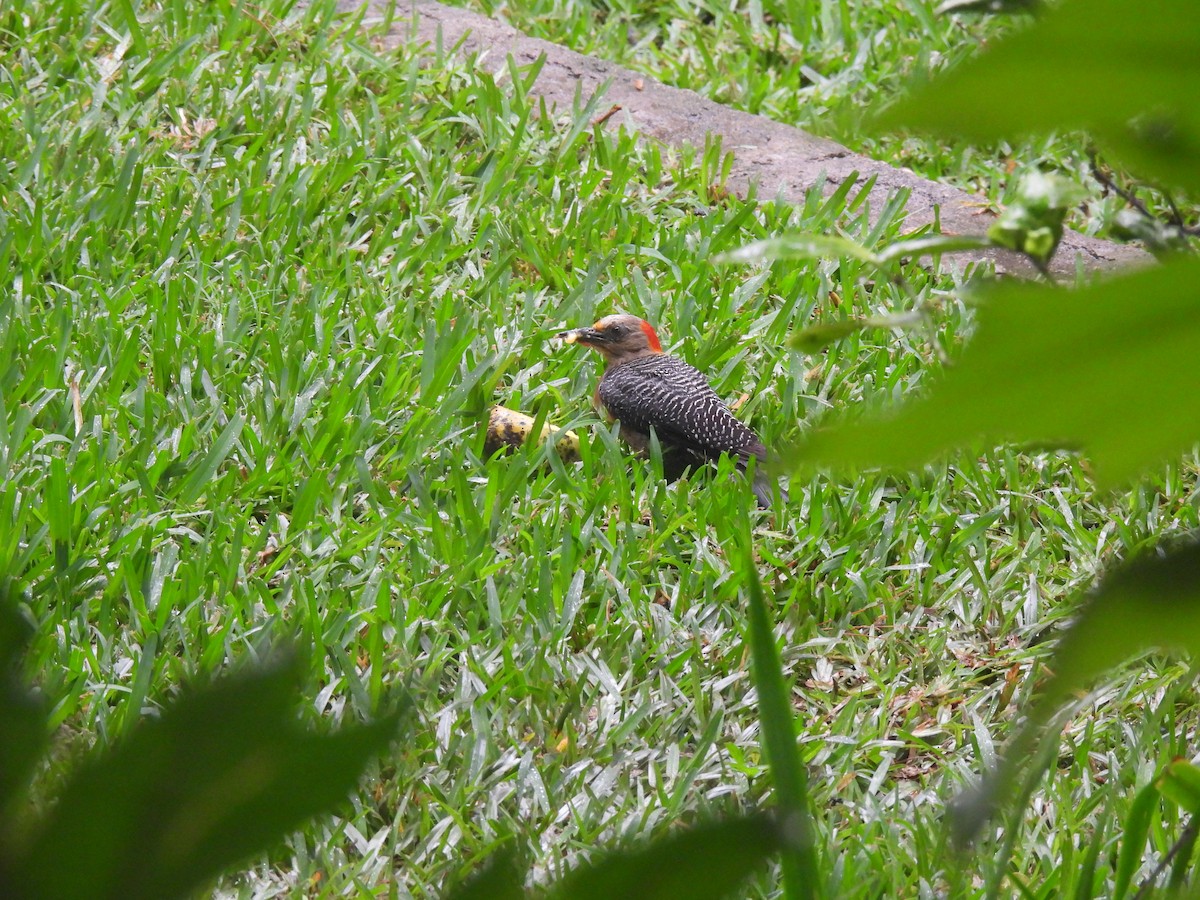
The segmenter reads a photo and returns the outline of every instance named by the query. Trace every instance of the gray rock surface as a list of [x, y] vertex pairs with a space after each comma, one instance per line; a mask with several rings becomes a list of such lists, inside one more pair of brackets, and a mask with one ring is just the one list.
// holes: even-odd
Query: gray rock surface
[[[720, 135], [723, 149], [734, 153], [735, 162], [725, 187], [742, 197], [754, 183], [759, 197], [799, 201], [823, 174], [831, 191], [854, 173], [876, 179], [868, 200], [873, 210], [879, 210], [892, 192], [908, 188], [906, 231], [931, 223], [939, 213], [941, 230], [953, 234], [980, 234], [995, 216], [984, 208], [979, 197], [855, 153], [838, 144], [761, 116], [738, 111], [599, 59], [584, 56], [555, 44], [526, 36], [501, 21], [429, 0], [366, 0], [365, 27], [390, 22], [382, 43], [389, 48], [412, 43], [458, 47], [461, 54], [483, 53], [495, 69], [511, 54], [518, 65], [526, 66], [544, 54], [547, 59], [531, 91], [553, 109], [569, 111], [579, 90], [586, 99], [608, 82], [599, 110], [607, 112], [615, 105], [621, 108], [607, 120], [607, 128], [623, 126], [668, 145], [704, 147], [708, 135]], [[1108, 269], [1148, 262], [1150, 256], [1140, 249], [1067, 232], [1050, 268], [1060, 274], [1073, 274], [1079, 264], [1086, 269]], [[992, 261], [1000, 271], [1032, 272], [1019, 254], [989, 250], [956, 254], [956, 261]], [[347, 12], [360, 10], [365, 0], [339, 0], [338, 7]]]

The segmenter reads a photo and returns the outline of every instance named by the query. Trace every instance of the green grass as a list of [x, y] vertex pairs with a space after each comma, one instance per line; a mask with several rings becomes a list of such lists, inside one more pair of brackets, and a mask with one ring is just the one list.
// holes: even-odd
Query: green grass
[[[713, 255], [785, 229], [828, 230], [875, 242], [903, 230], [893, 216], [872, 230], [861, 201], [825, 203], [816, 190], [799, 209], [711, 199], [712, 150], [679, 155], [587, 129], [588, 112], [540, 118], [524, 87], [531, 74], [375, 51], [371, 40], [314, 11], [268, 2], [248, 16], [227, 3], [145, 6], [85, 2], [0, 11], [0, 504], [0, 573], [38, 627], [28, 669], [53, 701], [58, 753], [39, 784], [45, 796], [86, 746], [114, 741], [188, 681], [298, 631], [312, 644], [311, 716], [332, 721], [365, 718], [392, 688], [413, 691], [417, 726], [338, 815], [321, 821], [221, 888], [235, 895], [435, 894], [512, 836], [533, 850], [536, 878], [552, 878], [595, 847], [667, 829], [714, 809], [751, 809], [769, 792], [743, 631], [747, 602], [714, 522], [735, 520], [748, 497], [726, 467], [667, 486], [624, 452], [588, 405], [598, 363], [549, 339], [556, 330], [620, 309], [654, 320], [670, 348], [702, 368], [773, 445], [826, 414], [913, 391], [970, 330], [956, 275], [906, 267], [906, 283], [877, 282], [852, 259], [748, 269], [710, 265]], [[791, 504], [756, 519], [757, 558], [792, 695], [832, 891], [843, 896], [971, 894], [991, 852], [963, 861], [943, 846], [943, 806], [1000, 748], [1076, 591], [1106, 561], [1198, 522], [1194, 459], [1124, 492], [1097, 494], [1079, 458], [1002, 448], [911, 475], [793, 483]], [[1190, 751], [1196, 708], [1184, 667], [1160, 660], [1081, 701], [1017, 847], [1018, 875], [1052, 894], [1066, 894], [1094, 834], [1113, 853], [1115, 826], [1157, 764]], [[478, 429], [492, 402], [541, 414], [590, 434], [582, 463], [564, 467], [542, 449], [484, 463]], [[856, 334], [811, 359], [784, 350], [787, 335], [813, 318], [909, 309], [938, 296], [943, 309], [925, 331]], [[755, 887], [756, 896], [777, 893], [777, 870]]]

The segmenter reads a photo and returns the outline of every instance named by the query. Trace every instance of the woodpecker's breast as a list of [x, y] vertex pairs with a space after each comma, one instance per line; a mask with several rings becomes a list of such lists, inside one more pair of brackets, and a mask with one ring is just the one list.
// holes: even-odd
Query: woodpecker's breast
[[596, 409], [600, 411], [609, 418], [610, 421], [616, 418], [608, 410], [603, 401], [601, 394], [601, 385], [603, 382], [603, 377], [598, 384], [593, 394], [593, 403]]

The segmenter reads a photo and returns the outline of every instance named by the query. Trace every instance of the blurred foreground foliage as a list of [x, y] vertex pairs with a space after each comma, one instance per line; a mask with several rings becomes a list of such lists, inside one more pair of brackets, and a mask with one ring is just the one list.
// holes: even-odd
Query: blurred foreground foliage
[[[0, 895], [21, 897], [182, 897], [276, 842], [307, 819], [336, 807], [400, 729], [398, 712], [322, 735], [300, 725], [296, 667], [282, 660], [245, 670], [185, 693], [156, 719], [128, 722], [114, 746], [93, 750], [66, 781], [46, 813], [30, 814], [28, 796], [49, 745], [47, 701], [29, 690], [21, 659], [26, 622], [16, 609], [1, 606], [0, 633]], [[1184, 451], [1200, 436], [1196, 360], [1200, 331], [1196, 262], [1183, 256], [1158, 267], [1068, 291], [1051, 285], [1004, 286], [981, 295], [978, 332], [954, 365], [917, 401], [811, 435], [797, 453], [803, 465], [910, 467], [961, 448], [999, 440], [1081, 448], [1110, 485], [1124, 481]], [[1067, 0], [962, 67], [925, 86], [884, 115], [884, 126], [907, 124], [983, 139], [1059, 127], [1087, 128], [1118, 158], [1148, 179], [1193, 192], [1200, 190], [1200, 144], [1197, 111], [1200, 14], [1189, 1], [1158, 0], [1135, 11], [1116, 1]], [[743, 878], [775, 857], [781, 860], [788, 897], [821, 895], [826, 854], [815, 843], [804, 772], [795, 749], [795, 725], [753, 554], [748, 523], [740, 522], [723, 538], [738, 551], [765, 753], [772, 770], [778, 813], [701, 824], [588, 862], [548, 889], [551, 896], [731, 897]], [[1021, 797], [1041, 773], [1058, 719], [1075, 694], [1120, 661], [1154, 647], [1200, 647], [1200, 566], [1194, 545], [1152, 552], [1105, 579], [1060, 644], [1049, 679], [1001, 765], [954, 807], [957, 836], [966, 843], [1009, 797]], [[786, 252], [849, 254], [882, 267], [903, 255], [949, 252], [988, 239], [1045, 261], [1061, 233], [1063, 207], [1072, 194], [1045, 185], [987, 238], [921, 236], [877, 250], [819, 237]], [[1116, 876], [1118, 896], [1129, 891], [1159, 802], [1169, 802], [1193, 816], [1200, 811], [1200, 777], [1182, 760], [1147, 780], [1127, 821]], [[526, 863], [517, 851], [506, 847], [451, 894], [456, 897], [525, 897]], [[194, 502], [243, 426], [235, 417], [181, 490]], [[873, 322], [826, 322], [823, 341], [859, 328], [903, 326], [910, 313]], [[1180, 835], [1173, 882], [1188, 872], [1196, 833], [1189, 826]], [[988, 890], [996, 896], [1007, 871], [1011, 840], [992, 858]], [[54, 541], [65, 542], [70, 522], [48, 523]]]
[[[49, 744], [47, 703], [23, 682], [21, 654], [31, 629], [15, 606], [0, 601], [0, 896], [25, 900], [165, 900], [193, 895], [222, 873], [271, 848], [310, 819], [342, 805], [368, 765], [398, 737], [405, 704], [398, 703], [371, 723], [346, 725], [322, 734], [301, 726], [297, 713], [303, 669], [297, 653], [282, 653], [185, 692], [156, 718], [142, 720], [111, 748], [92, 750], [70, 775], [47, 813], [29, 814], [28, 791]], [[567, 875], [547, 896], [558, 898], [622, 897], [719, 899], [734, 895], [741, 882], [777, 854], [792, 855], [798, 843], [786, 817], [757, 814], [707, 822], [645, 844], [602, 855]], [[512, 848], [506, 848], [452, 894], [457, 899], [523, 897], [524, 867]], [[797, 813], [808, 815], [802, 783], [795, 797]], [[792, 722], [776, 708], [775, 722]]]
[[[760, 242], [728, 256], [731, 261], [850, 256], [884, 268], [900, 257], [992, 244], [1024, 253], [1050, 284], [983, 284], [968, 299], [978, 307], [976, 334], [922, 396], [812, 430], [793, 452], [798, 470], [913, 469], [950, 454], [1006, 443], [1081, 451], [1090, 462], [1101, 487], [1118, 487], [1193, 449], [1200, 436], [1200, 260], [1187, 253], [1168, 254], [1155, 267], [1106, 277], [1069, 289], [1055, 285], [1044, 267], [1061, 239], [1064, 211], [1080, 199], [1078, 187], [1047, 173], [1030, 178], [1019, 199], [983, 236], [921, 235], [871, 249], [832, 235], [796, 235]], [[1157, 0], [1135, 8], [1118, 0], [1064, 0], [955, 69], [919, 86], [875, 119], [882, 129], [907, 128], [984, 142], [1053, 130], [1084, 129], [1136, 176], [1195, 201], [1200, 195], [1200, 8], [1188, 0]], [[1057, 645], [1046, 680], [1001, 759], [977, 786], [951, 805], [953, 837], [963, 846], [979, 839], [988, 820], [1006, 808], [1013, 811], [990, 867], [987, 895], [998, 896], [1009, 868], [1022, 806], [1053, 761], [1061, 725], [1078, 695], [1117, 665], [1154, 649], [1200, 652], [1200, 547], [1193, 538], [1168, 547], [1154, 547], [1102, 577]], [[1144, 850], [1154, 808], [1164, 799], [1192, 817], [1143, 889], [1151, 890], [1170, 865], [1170, 887], [1185, 885], [1193, 864], [1200, 769], [1179, 759], [1147, 782], [1126, 823], [1116, 870], [1117, 896], [1126, 896]], [[795, 335], [792, 346], [811, 353], [859, 329], [907, 327], [930, 313], [918, 312], [822, 322]], [[1091, 854], [1077, 865], [1096, 868]]]
[[401, 711], [390, 711], [371, 723], [347, 725], [323, 735], [302, 727], [294, 711], [300, 700], [301, 667], [296, 653], [286, 653], [184, 693], [157, 718], [141, 720], [113, 747], [92, 752], [74, 770], [47, 813], [26, 815], [27, 791], [49, 743], [47, 704], [23, 684], [21, 654], [30, 629], [15, 606], [0, 602], [0, 878], [0, 896], [24, 898], [167, 898], [188, 896], [231, 867], [269, 849], [310, 818], [342, 804], [368, 763], [388, 746], [397, 732]]

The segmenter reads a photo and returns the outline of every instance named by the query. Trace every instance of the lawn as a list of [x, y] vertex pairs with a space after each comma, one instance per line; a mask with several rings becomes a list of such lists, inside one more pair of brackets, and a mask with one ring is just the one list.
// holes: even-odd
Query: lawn
[[[595, 848], [666, 831], [716, 811], [755, 809], [770, 794], [744, 635], [746, 600], [725, 536], [750, 498], [726, 465], [669, 485], [627, 454], [589, 405], [598, 362], [551, 335], [618, 309], [641, 315], [776, 447], [822, 419], [915, 391], [971, 333], [961, 271], [910, 266], [889, 282], [849, 260], [743, 267], [714, 265], [715, 255], [784, 230], [830, 230], [875, 244], [905, 230], [894, 216], [872, 225], [862, 201], [811, 196], [798, 208], [744, 202], [711, 188], [714, 160], [592, 130], [580, 110], [540, 117], [523, 71], [406, 51], [381, 55], [371, 37], [334, 18], [327, 4], [46, 3], [0, 9], [0, 545], [4, 588], [37, 628], [27, 668], [52, 702], [56, 752], [37, 782], [44, 803], [87, 747], [114, 742], [193, 681], [298, 633], [311, 647], [306, 716], [319, 726], [369, 717], [383, 698], [403, 688], [415, 702], [410, 727], [350, 801], [217, 889], [227, 896], [435, 896], [513, 836], [534, 853], [536, 879], [551, 879]], [[1100, 566], [1198, 522], [1194, 458], [1121, 491], [1096, 491], [1085, 460], [1071, 454], [982, 448], [916, 474], [794, 479], [790, 502], [754, 516], [757, 561], [769, 598], [815, 798], [831, 896], [968, 896], [979, 888], [993, 843], [962, 859], [945, 846], [944, 805], [993, 758], [1038, 680], [1053, 637]], [[611, 7], [504, 7], [519, 27], [844, 140], [853, 106], [882, 101], [929, 58], [962, 54], [1000, 23], [934, 19], [926, 0], [824, 5], [804, 56], [753, 13], [665, 5], [652, 18]], [[1187, 667], [1163, 658], [1081, 699], [1018, 838], [1013, 876], [1056, 896], [1077, 889], [1078, 856], [1096, 847], [1106, 860], [1135, 791], [1165, 759], [1190, 753], [1197, 715]], [[1069, 171], [1087, 154], [1070, 136], [1004, 151], [865, 137], [854, 146], [1002, 199], [1009, 174], [1046, 162]], [[493, 402], [539, 414], [585, 433], [582, 462], [565, 466], [545, 448], [485, 461], [480, 429]], [[920, 330], [857, 333], [814, 356], [788, 351], [786, 337], [811, 319], [937, 308]], [[775, 870], [754, 883], [753, 896], [779, 894]], [[1155, 833], [1144, 873], [1171, 841]]]

